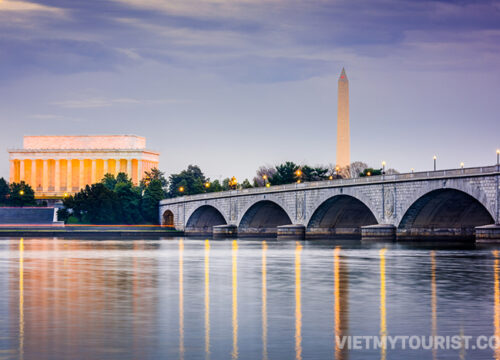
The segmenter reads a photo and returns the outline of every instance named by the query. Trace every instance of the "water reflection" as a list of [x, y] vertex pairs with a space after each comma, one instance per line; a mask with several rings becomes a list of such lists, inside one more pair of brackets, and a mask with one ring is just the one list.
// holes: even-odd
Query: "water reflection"
[[24, 358], [24, 240], [22, 237], [19, 242], [19, 358], [22, 359]]
[[[399, 359], [466, 358], [465, 350], [411, 351], [385, 347], [360, 351], [341, 348], [336, 341], [332, 347], [332, 331], [336, 339], [345, 335], [394, 335], [417, 334], [446, 335], [463, 334], [467, 336], [500, 335], [500, 256], [497, 250], [446, 250], [432, 251], [387, 244], [383, 250], [374, 245], [362, 245], [358, 243], [269, 241], [243, 239], [231, 241], [180, 239], [125, 241], [95, 241], [44, 239], [13, 239], [0, 242], [0, 359], [162, 359], [195, 358], [232, 359], [317, 359], [355, 359], [392, 358]], [[467, 350], [467, 358], [500, 360], [500, 349]], [[439, 289], [439, 330], [437, 320], [437, 289]], [[422, 295], [430, 293], [430, 304]]]
[[238, 244], [236, 240], [233, 240], [232, 245], [232, 323], [233, 337], [232, 358], [237, 360], [238, 356], [238, 293], [237, 264], [237, 258]]
[[263, 360], [268, 360], [267, 345], [267, 332], [268, 328], [267, 323], [267, 264], [266, 253], [268, 247], [266, 241], [262, 241], [262, 267], [261, 271], [262, 277], [262, 300], [261, 298], [262, 306], [262, 356]]
[[205, 349], [206, 359], [210, 359], [210, 267], [209, 263], [210, 249], [210, 243], [208, 239], [205, 242], [205, 261], [204, 265], [205, 265], [204, 269], [205, 273], [205, 308]]
[[[497, 341], [500, 339], [500, 298], [499, 275], [499, 260], [498, 251], [494, 250], [496, 251], [492, 251], [494, 258], [494, 330]], [[495, 349], [495, 359], [500, 360], [500, 348], [498, 343]]]
[[386, 359], [386, 342], [387, 336], [386, 313], [386, 289], [385, 284], [386, 286], [385, 279], [385, 254], [387, 250], [384, 248], [379, 251], [380, 261], [380, 334], [382, 343], [381, 350], [381, 359], [384, 360]]
[[183, 254], [184, 250], [184, 244], [182, 239], [179, 242], [179, 356], [183, 360], [185, 351], [184, 344], [184, 280], [183, 276], [184, 270]]
[[302, 246], [300, 242], [296, 242], [295, 253], [295, 349], [296, 359], [298, 360], [302, 359], [302, 317], [301, 294], [301, 258]]
[[334, 332], [335, 354], [335, 359], [347, 359], [347, 349], [340, 346], [342, 336], [347, 335], [348, 329], [348, 274], [347, 265], [340, 256], [341, 249], [338, 245], [334, 250], [334, 313], [335, 323]]
[[[437, 335], [437, 307], [436, 284], [436, 266], [435, 251], [430, 251], [431, 263], [431, 322], [432, 326], [431, 333], [434, 339]], [[433, 347], [432, 352], [433, 359], [437, 359], [437, 351], [436, 347]]]

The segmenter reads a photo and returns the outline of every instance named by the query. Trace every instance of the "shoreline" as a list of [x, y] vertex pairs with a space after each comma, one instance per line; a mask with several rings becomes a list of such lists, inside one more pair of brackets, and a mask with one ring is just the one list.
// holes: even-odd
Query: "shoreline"
[[115, 236], [126, 237], [149, 236], [164, 236], [171, 237], [184, 235], [184, 232], [160, 226], [136, 225], [34, 225], [19, 225], [14, 224], [10, 225], [0, 225], [0, 237], [5, 236], [23, 236], [30, 237], [61, 236], [68, 237], [76, 236], [80, 237], [85, 236]]

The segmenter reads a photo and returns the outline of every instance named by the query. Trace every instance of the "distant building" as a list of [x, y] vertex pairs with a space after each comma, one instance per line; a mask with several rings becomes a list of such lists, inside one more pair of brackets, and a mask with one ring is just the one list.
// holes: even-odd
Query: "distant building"
[[337, 128], [337, 156], [336, 165], [342, 168], [350, 165], [350, 137], [349, 114], [349, 82], [344, 69], [343, 68], [338, 81], [338, 105]]
[[133, 135], [102, 135], [98, 136], [24, 136], [23, 149], [9, 149], [10, 171], [10, 182], [16, 182], [25, 181], [34, 189], [36, 198], [54, 198], [77, 192], [88, 184], [96, 183], [101, 180], [106, 173], [115, 174], [122, 172], [126, 173], [132, 180], [134, 184], [138, 184], [142, 178], [145, 171], [158, 167], [160, 154], [146, 149], [146, 138]]

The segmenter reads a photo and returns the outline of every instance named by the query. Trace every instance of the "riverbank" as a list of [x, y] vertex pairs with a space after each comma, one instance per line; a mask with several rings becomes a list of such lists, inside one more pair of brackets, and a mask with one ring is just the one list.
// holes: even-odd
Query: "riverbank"
[[134, 237], [153, 236], [178, 236], [183, 235], [183, 231], [178, 231], [172, 228], [156, 225], [66, 225], [42, 225], [38, 224], [30, 225], [19, 225], [13, 224], [11, 225], [0, 225], [0, 236], [12, 236], [41, 237], [54, 236], [69, 237], [102, 236]]

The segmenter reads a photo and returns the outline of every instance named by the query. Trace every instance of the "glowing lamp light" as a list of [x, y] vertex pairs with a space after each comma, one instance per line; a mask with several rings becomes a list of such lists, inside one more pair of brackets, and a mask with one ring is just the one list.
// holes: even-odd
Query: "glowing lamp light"
[[180, 188], [179, 186], [179, 190], [178, 188], [179, 192], [181, 192], [181, 193], [185, 191], [183, 190], [185, 190], [183, 186], [181, 186]]
[[301, 182], [300, 178], [298, 181], [297, 179], [297, 183], [300, 184]]
[[371, 176], [371, 172], [367, 172], [366, 176], [367, 174], [367, 176]]
[[436, 160], [437, 158], [437, 156], [435, 154], [433, 157], [433, 160]]
[[329, 178], [329, 180], [333, 180], [333, 176], [330, 175]]
[[266, 183], [266, 187], [269, 188], [270, 187], [270, 183]]
[[208, 188], [206, 189], [210, 188], [210, 184], [211, 183], [207, 182], [204, 184], [205, 188]]
[[69, 195], [66, 191], [63, 195], [64, 198], [68, 197]]
[[464, 166], [464, 162], [461, 162], [460, 165], [460, 166], [463, 170]]
[[20, 190], [19, 193], [19, 195], [22, 195], [20, 196], [24, 195], [24, 191], [22, 190]]
[[266, 177], [268, 176], [264, 174], [262, 177], [264, 180], [267, 180], [268, 177]]
[[301, 176], [302, 174], [301, 170], [299, 169], [298, 169], [295, 174], [297, 175], [295, 176]]

